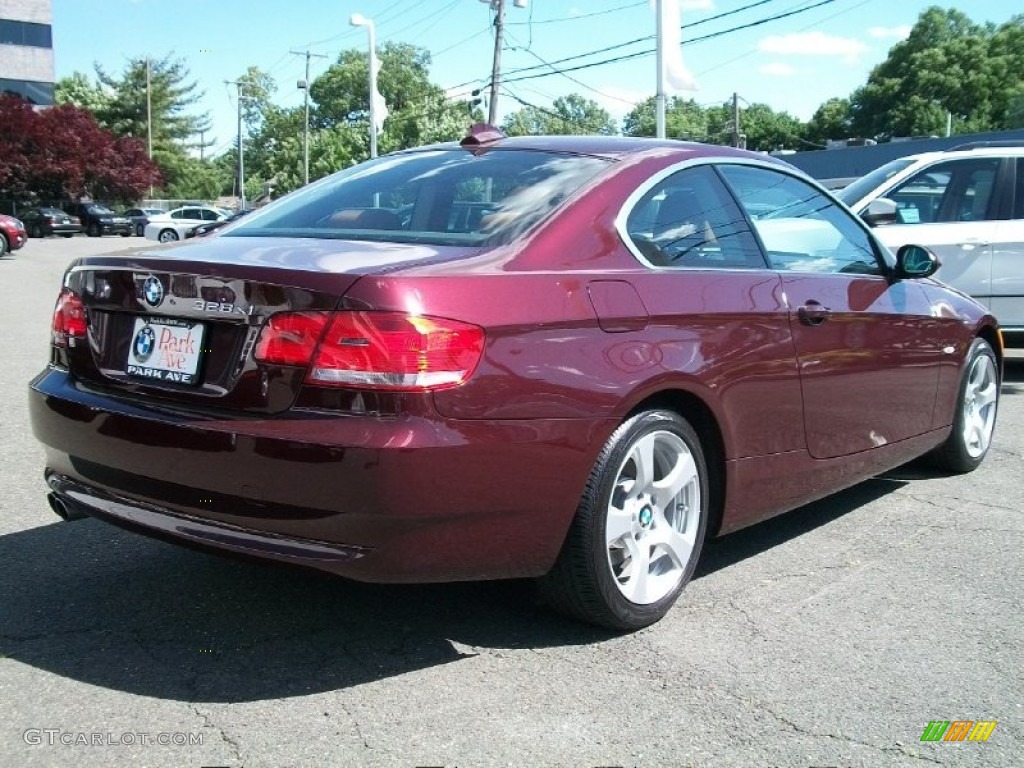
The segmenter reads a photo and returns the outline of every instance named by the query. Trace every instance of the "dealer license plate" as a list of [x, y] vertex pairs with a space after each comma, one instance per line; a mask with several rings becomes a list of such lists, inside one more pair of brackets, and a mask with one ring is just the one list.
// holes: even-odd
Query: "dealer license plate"
[[202, 354], [202, 345], [205, 329], [203, 323], [169, 318], [150, 318], [140, 317], [135, 319], [125, 372], [132, 377], [156, 381], [190, 385], [198, 382], [198, 369]]

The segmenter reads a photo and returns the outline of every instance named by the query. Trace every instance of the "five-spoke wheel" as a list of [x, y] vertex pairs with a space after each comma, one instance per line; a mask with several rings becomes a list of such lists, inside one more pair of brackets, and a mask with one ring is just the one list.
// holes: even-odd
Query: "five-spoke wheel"
[[665, 615], [693, 574], [705, 536], [708, 505], [708, 472], [700, 439], [690, 424], [676, 412], [650, 409], [626, 420], [609, 438], [592, 471], [558, 560], [553, 570], [539, 581], [542, 592], [551, 606], [583, 620], [610, 628], [631, 630], [647, 626]]

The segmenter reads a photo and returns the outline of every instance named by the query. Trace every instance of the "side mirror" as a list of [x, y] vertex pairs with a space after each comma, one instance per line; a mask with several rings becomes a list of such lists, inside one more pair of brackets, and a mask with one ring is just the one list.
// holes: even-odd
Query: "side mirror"
[[871, 227], [882, 225], [886, 225], [899, 223], [898, 206], [896, 202], [887, 198], [876, 198], [870, 202], [861, 214], [861, 218]]
[[940, 263], [936, 255], [923, 246], [911, 244], [905, 244], [898, 249], [896, 255], [896, 277], [900, 279], [912, 279], [929, 277], [939, 269]]

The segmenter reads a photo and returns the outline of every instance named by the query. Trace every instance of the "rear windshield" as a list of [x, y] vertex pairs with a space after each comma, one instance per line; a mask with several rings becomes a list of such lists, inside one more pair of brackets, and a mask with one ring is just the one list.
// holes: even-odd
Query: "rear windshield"
[[492, 150], [476, 153], [462, 149], [424, 151], [384, 157], [347, 169], [298, 192], [240, 222], [223, 236], [238, 237], [303, 237], [426, 243], [441, 245], [494, 245], [509, 242], [543, 219], [563, 201], [611, 163], [607, 160], [589, 156], [522, 150]]

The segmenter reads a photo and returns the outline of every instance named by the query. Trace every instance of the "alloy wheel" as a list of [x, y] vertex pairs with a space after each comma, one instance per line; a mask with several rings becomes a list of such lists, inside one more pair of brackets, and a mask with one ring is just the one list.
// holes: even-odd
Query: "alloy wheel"
[[658, 430], [640, 436], [630, 448], [618, 471], [606, 514], [605, 535], [607, 547], [607, 561], [616, 585], [624, 597], [633, 603], [647, 605], [657, 602], [673, 591], [683, 577], [697, 542], [701, 511], [701, 484], [695, 460], [685, 441], [673, 432]]
[[998, 396], [998, 379], [994, 361], [987, 355], [977, 355], [971, 365], [964, 390], [963, 409], [963, 429], [962, 433], [965, 449], [972, 458], [978, 458], [987, 452], [993, 434]]

